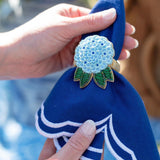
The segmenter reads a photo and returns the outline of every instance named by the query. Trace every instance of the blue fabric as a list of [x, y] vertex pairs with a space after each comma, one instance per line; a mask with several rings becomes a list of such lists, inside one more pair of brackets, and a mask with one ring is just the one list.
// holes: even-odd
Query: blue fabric
[[[123, 159], [128, 160], [152, 160], [150, 159], [158, 160], [160, 159], [156, 145], [145, 109], [144, 105], [139, 95], [126, 79], [120, 74], [114, 71], [115, 83], [107, 82], [107, 86], [104, 90], [98, 87], [93, 81], [84, 89], [80, 89], [79, 82], [73, 82], [75, 69], [74, 67], [65, 72], [57, 83], [47, 99], [46, 99], [38, 113], [36, 124], [38, 131], [43, 135], [47, 137], [58, 138], [59, 145], [62, 147], [65, 144], [63, 140], [59, 138], [62, 136], [66, 136], [70, 137], [81, 124], [90, 118], [96, 122], [97, 130], [97, 134], [93, 142], [96, 147], [100, 145], [105, 141], [108, 150], [115, 159], [119, 160]], [[105, 30], [98, 32], [84, 35], [82, 38], [95, 34], [106, 36], [113, 43], [116, 55], [114, 59], [118, 59], [124, 42], [125, 22], [125, 16], [123, 0], [100, 0], [93, 9], [91, 13], [97, 12], [103, 10], [114, 7], [117, 11], [117, 19], [114, 24]], [[100, 159], [99, 154], [93, 154], [88, 150], [84, 153], [87, 158], [96, 160]], [[103, 136], [99, 135], [103, 134]]]
[[115, 53], [116, 53], [114, 59], [118, 59], [122, 49], [124, 40], [125, 30], [125, 12], [123, 0], [99, 0], [95, 6], [93, 8], [91, 12], [92, 13], [93, 13], [105, 10], [112, 8], [115, 8], [117, 13], [117, 18], [113, 25], [112, 25], [106, 29], [105, 30], [93, 33], [91, 33], [83, 35], [82, 39], [86, 38], [88, 36], [97, 34], [98, 35], [107, 37], [113, 44], [114, 45]]
[[[91, 119], [97, 122], [104, 118], [108, 115], [113, 114], [113, 120], [114, 128], [118, 136], [124, 144], [128, 144], [126, 145], [133, 150], [138, 158], [136, 159], [144, 159], [148, 160], [154, 157], [155, 160], [159, 158], [158, 152], [156, 146], [150, 126], [146, 112], [142, 101], [139, 95], [126, 79], [120, 74], [114, 71], [115, 78], [115, 82], [113, 83], [108, 82], [108, 87], [104, 90], [96, 86], [96, 84], [92, 81], [90, 85], [83, 89], [80, 89], [78, 83], [73, 81], [73, 77], [75, 69], [76, 68], [72, 68], [65, 73], [60, 79], [54, 88], [49, 96], [44, 103], [45, 107], [44, 114], [46, 118], [51, 122], [56, 123], [64, 122], [67, 120], [83, 123], [86, 120]], [[43, 130], [48, 133], [58, 133], [64, 130], [68, 132], [74, 133], [77, 128], [72, 126], [67, 126], [59, 128], [52, 128], [44, 124], [38, 123]], [[115, 150], [120, 150], [117, 152], [124, 152], [113, 143]], [[59, 92], [60, 88], [64, 91]], [[42, 128], [46, 126], [46, 129]]]

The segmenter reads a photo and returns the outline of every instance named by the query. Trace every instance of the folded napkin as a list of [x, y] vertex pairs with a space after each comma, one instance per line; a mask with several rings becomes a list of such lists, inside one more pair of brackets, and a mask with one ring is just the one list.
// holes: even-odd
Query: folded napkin
[[[95, 138], [89, 147], [81, 157], [82, 160], [100, 160], [103, 148], [104, 141], [106, 145], [105, 152], [110, 153], [109, 160], [158, 160], [160, 159], [156, 145], [149, 122], [144, 105], [141, 98], [134, 88], [131, 85], [121, 74], [109, 67], [103, 68], [106, 65], [101, 65], [102, 69], [99, 73], [100, 61], [96, 62], [97, 68], [84, 67], [80, 68], [82, 60], [84, 60], [84, 56], [80, 57], [75, 55], [75, 59], [77, 66], [70, 69], [64, 73], [38, 111], [36, 115], [36, 127], [40, 134], [49, 138], [53, 138], [57, 150], [60, 150], [68, 140], [80, 126], [84, 122], [89, 119], [92, 119], [96, 125], [96, 134]], [[93, 54], [98, 50], [104, 51], [106, 49], [103, 44], [114, 47], [109, 49], [107, 47], [108, 53], [117, 60], [121, 52], [124, 41], [125, 29], [125, 13], [123, 0], [99, 0], [90, 13], [94, 13], [111, 8], [115, 8], [117, 12], [117, 18], [113, 25], [103, 31], [87, 34], [82, 36], [82, 40], [76, 50], [78, 55], [83, 55], [82, 52], [89, 56], [93, 48], [94, 48]], [[83, 63], [88, 63], [88, 61], [93, 59], [94, 55], [92, 58], [86, 58], [89, 60]], [[104, 58], [106, 53], [102, 57], [102, 62], [104, 62]], [[108, 67], [112, 63], [108, 60]], [[102, 44], [101, 38], [104, 40]], [[101, 54], [101, 52], [97, 52], [97, 54]], [[102, 75], [107, 77], [101, 77]], [[95, 47], [94, 44], [96, 40]]]

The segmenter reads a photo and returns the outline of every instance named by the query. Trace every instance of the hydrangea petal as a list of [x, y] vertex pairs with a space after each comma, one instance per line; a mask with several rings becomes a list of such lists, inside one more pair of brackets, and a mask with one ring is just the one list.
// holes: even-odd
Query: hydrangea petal
[[100, 72], [104, 69], [108, 67], [108, 65], [112, 64], [113, 58], [115, 54], [114, 52], [113, 45], [107, 38], [102, 36], [94, 35], [95, 36], [90, 36], [85, 39], [81, 41], [75, 50], [75, 54], [74, 59], [76, 66], [82, 68], [83, 71], [87, 73], [98, 73]]

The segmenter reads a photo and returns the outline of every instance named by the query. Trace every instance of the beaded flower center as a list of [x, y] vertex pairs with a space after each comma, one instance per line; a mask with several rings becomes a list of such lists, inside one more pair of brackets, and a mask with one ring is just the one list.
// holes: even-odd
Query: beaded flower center
[[113, 47], [113, 45], [107, 38], [102, 36], [94, 35], [95, 36], [90, 36], [80, 42], [75, 51], [74, 61], [77, 66], [77, 67], [82, 68], [82, 70], [86, 73], [98, 73], [108, 67], [108, 65], [112, 64], [113, 58], [115, 54]]

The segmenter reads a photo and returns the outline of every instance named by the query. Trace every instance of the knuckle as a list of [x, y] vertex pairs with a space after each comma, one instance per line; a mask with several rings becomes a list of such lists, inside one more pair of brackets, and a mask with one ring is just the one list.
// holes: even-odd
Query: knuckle
[[101, 14], [97, 15], [93, 14], [91, 14], [88, 19], [87, 21], [88, 25], [94, 26], [100, 24], [102, 22], [102, 18], [103, 18]]
[[85, 150], [87, 148], [86, 143], [87, 140], [84, 136], [82, 132], [78, 132], [80, 133], [76, 133], [78, 134], [78, 138], [74, 139], [76, 138], [72, 139], [72, 137], [68, 142], [72, 150], [79, 152], [81, 152]]
[[88, 19], [87, 20], [88, 25], [96, 25], [97, 21], [96, 23], [96, 17], [94, 15], [90, 15]]
[[79, 140], [72, 140], [72, 138], [69, 142], [69, 144], [72, 150], [79, 152], [83, 151], [84, 149], [83, 150], [84, 146], [83, 143]]

